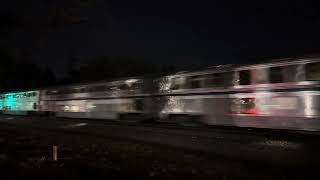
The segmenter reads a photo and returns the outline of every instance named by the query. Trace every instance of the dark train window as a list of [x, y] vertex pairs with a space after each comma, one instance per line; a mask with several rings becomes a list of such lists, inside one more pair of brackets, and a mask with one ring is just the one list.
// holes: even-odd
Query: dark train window
[[251, 77], [250, 70], [242, 70], [244, 71], [239, 71], [239, 85], [250, 85], [251, 83]]
[[312, 63], [306, 64], [305, 69], [306, 76], [306, 80], [311, 81], [319, 81], [320, 79], [320, 62], [315, 62], [317, 63]]
[[272, 83], [282, 83], [284, 80], [283, 71], [283, 67], [271, 67], [269, 70], [269, 82]]
[[91, 86], [93, 87], [88, 87], [87, 90], [89, 92], [98, 92], [107, 90], [107, 87], [105, 86]]
[[107, 90], [107, 86], [103, 85], [99, 85], [101, 86], [97, 86], [95, 87], [96, 91], [100, 92], [101, 91], [106, 91]]
[[192, 76], [190, 79], [190, 87], [193, 88], [201, 88], [203, 86], [202, 83], [204, 81], [205, 77], [203, 75], [199, 75], [197, 76]]
[[79, 91], [80, 93], [84, 93], [85, 92], [85, 88], [80, 88]]
[[138, 89], [142, 87], [142, 85], [143, 81], [141, 80], [138, 81], [133, 83], [132, 83], [130, 87], [132, 89]]
[[231, 108], [231, 112], [237, 114], [257, 114], [255, 99], [253, 98], [234, 98], [236, 99], [232, 99]]
[[123, 90], [128, 90], [129, 88], [126, 84], [122, 84], [118, 86], [118, 89]]
[[59, 93], [60, 93], [60, 91], [54, 90], [50, 91], [47, 91], [46, 94], [49, 95], [55, 95]]
[[233, 73], [231, 72], [226, 72], [224, 73], [220, 73], [212, 74], [208, 76], [206, 86], [211, 87], [224, 87], [231, 86], [232, 84], [233, 77]]
[[299, 81], [303, 79], [302, 75], [303, 75], [301, 71], [299, 71], [299, 66], [295, 65], [288, 65], [290, 66], [285, 66], [283, 69], [283, 81], [286, 82], [294, 82]]
[[143, 103], [143, 99], [137, 99], [135, 104], [136, 108], [135, 106], [136, 110], [141, 111], [143, 110], [143, 105], [144, 107]]
[[72, 93], [72, 89], [62, 89], [61, 91], [60, 89], [60, 94], [68, 94]]

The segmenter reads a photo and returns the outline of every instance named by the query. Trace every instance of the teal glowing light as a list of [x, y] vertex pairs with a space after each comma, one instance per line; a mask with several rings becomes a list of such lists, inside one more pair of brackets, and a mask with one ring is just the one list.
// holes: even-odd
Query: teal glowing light
[[8, 110], [15, 111], [26, 111], [35, 110], [34, 108], [34, 104], [38, 104], [38, 93], [35, 91], [27, 91], [29, 92], [25, 92], [9, 93], [5, 94], [4, 99], [2, 99], [2, 104], [0, 101], [0, 103], [2, 106], [0, 104], [0, 109], [2, 108]]
[[9, 109], [13, 109], [15, 104], [15, 101], [14, 94], [12, 93], [8, 94], [6, 94], [6, 101], [4, 102], [4, 106], [5, 106]]

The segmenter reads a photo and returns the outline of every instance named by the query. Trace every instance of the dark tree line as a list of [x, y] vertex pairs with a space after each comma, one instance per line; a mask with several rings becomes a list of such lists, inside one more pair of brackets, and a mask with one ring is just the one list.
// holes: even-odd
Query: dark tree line
[[81, 66], [77, 65], [78, 60], [74, 60], [69, 61], [68, 66], [68, 77], [63, 80], [67, 83], [80, 82], [87, 82], [94, 81], [115, 79], [119, 78], [135, 76], [144, 76], [162, 74], [166, 73], [170, 73], [174, 71], [175, 67], [171, 65], [166, 65], [158, 66], [154, 65], [128, 58], [116, 59], [110, 59], [106, 57], [102, 57], [100, 58], [96, 58], [85, 60], [86, 63]]
[[60, 67], [67, 70], [67, 76], [61, 79], [57, 79], [52, 69], [48, 67], [43, 68], [32, 62], [32, 54], [26, 52], [22, 53], [20, 57], [14, 58], [9, 55], [5, 52], [0, 52], [0, 74], [1, 78], [0, 85], [0, 92], [23, 90], [40, 88], [50, 86], [61, 85], [73, 83], [90, 82], [104, 80], [108, 80], [126, 77], [137, 76], [159, 75], [160, 74], [173, 72], [176, 69], [172, 66], [158, 66], [135, 60], [129, 58], [119, 59], [111, 59], [104, 57], [82, 60], [83, 64], [79, 65], [79, 60], [71, 57], [67, 64], [67, 67]]
[[0, 52], [0, 74], [1, 78], [0, 85], [0, 91], [3, 92], [8, 91], [12, 91], [26, 89], [30, 89], [37, 88], [50, 85], [56, 83], [56, 79], [52, 69], [48, 67], [42, 68], [32, 62], [32, 55], [26, 52], [21, 55], [21, 57], [15, 58], [10, 56], [4, 52]]

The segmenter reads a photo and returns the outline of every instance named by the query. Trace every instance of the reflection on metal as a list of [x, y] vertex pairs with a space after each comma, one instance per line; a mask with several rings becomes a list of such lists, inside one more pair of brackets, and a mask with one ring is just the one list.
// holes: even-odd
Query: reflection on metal
[[260, 145], [276, 147], [286, 148], [295, 149], [301, 148], [303, 146], [300, 144], [292, 141], [280, 140], [266, 140], [268, 141], [257, 142], [256, 144]]
[[54, 145], [53, 148], [53, 161], [57, 161], [58, 159], [58, 146]]
[[73, 128], [86, 126], [89, 124], [85, 123], [74, 123], [76, 124], [71, 124], [63, 126], [63, 128]]
[[308, 116], [312, 116], [314, 114], [313, 110], [312, 106], [313, 108], [313, 99], [312, 97], [314, 96], [310, 96], [309, 94], [309, 96], [305, 96], [304, 98], [305, 102], [305, 115]]

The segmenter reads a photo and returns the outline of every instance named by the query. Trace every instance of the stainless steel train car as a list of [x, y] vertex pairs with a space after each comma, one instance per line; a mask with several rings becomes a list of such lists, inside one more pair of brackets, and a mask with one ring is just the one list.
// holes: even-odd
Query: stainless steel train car
[[143, 109], [141, 104], [146, 95], [141, 88], [145, 80], [140, 78], [132, 78], [130, 79], [108, 82], [93, 83], [58, 87], [42, 90], [40, 105], [42, 111], [55, 112], [55, 116], [62, 117], [90, 118], [97, 119], [111, 119], [118, 120], [120, 115], [135, 114], [141, 114]]
[[168, 76], [169, 82], [164, 91], [167, 96], [168, 100], [166, 107], [162, 109], [162, 113], [169, 115], [178, 114], [178, 116], [190, 115], [189, 116], [197, 115], [203, 118], [196, 118], [207, 124], [218, 125], [225, 125], [247, 127], [310, 130], [320, 130], [319, 118], [320, 108], [319, 83], [320, 73], [320, 63], [319, 59], [298, 59], [294, 60], [245, 66], [216, 68], [207, 71], [184, 73]]
[[[183, 72], [155, 78], [137, 77], [113, 81], [46, 88], [35, 92], [38, 94], [32, 103], [36, 103], [34, 110], [53, 113], [59, 117], [89, 118], [121, 120], [125, 116], [134, 115], [138, 120], [147, 119], [182, 123], [202, 123], [212, 125], [263, 128], [288, 129], [312, 131], [320, 131], [320, 125], [319, 119], [320, 113], [319, 85], [320, 77], [320, 58], [302, 58], [300, 59], [290, 59], [261, 64], [237, 66], [218, 66], [199, 71]], [[1, 95], [0, 103], [7, 102], [6, 96]], [[2, 105], [2, 109], [6, 106]]]

